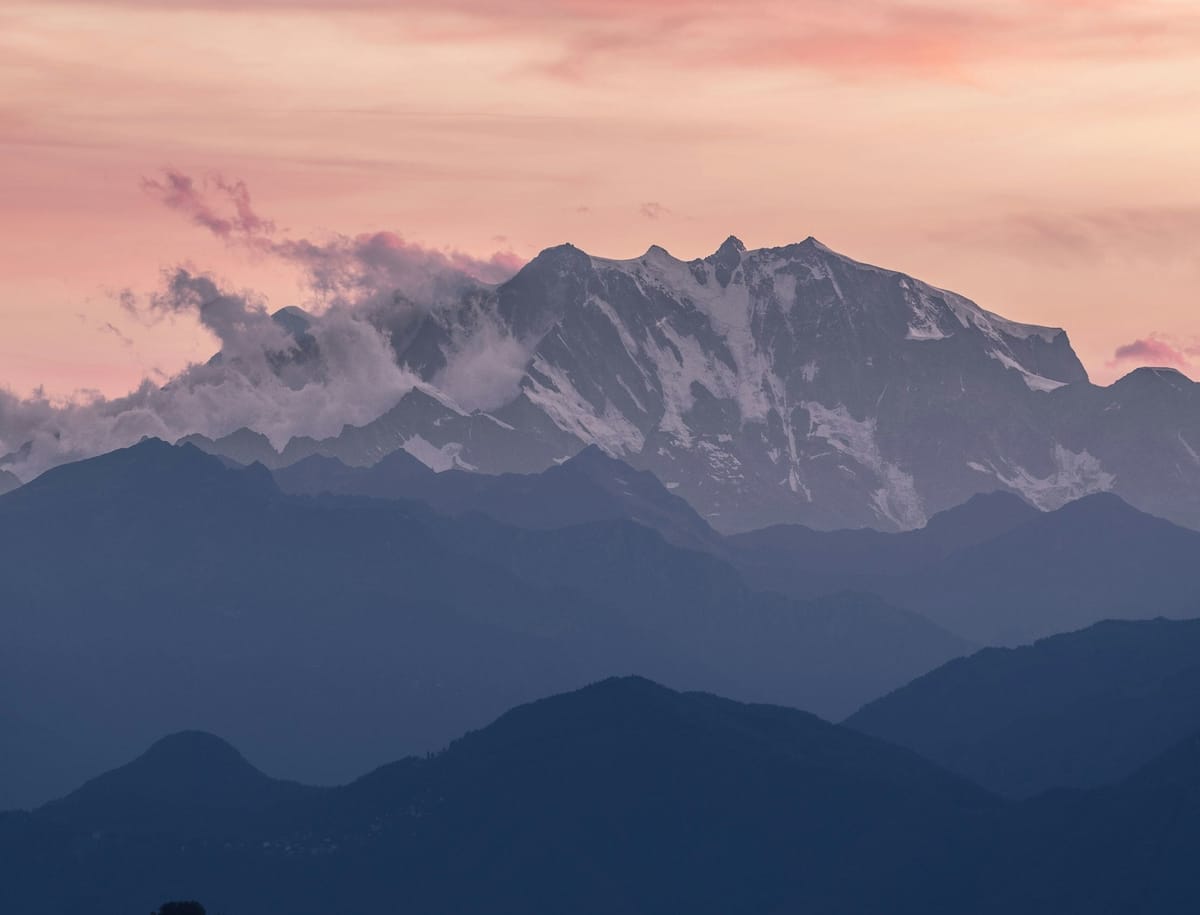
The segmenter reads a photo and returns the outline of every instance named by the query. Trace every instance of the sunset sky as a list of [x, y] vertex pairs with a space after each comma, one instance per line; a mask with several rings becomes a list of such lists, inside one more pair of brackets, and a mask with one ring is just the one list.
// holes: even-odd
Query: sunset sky
[[265, 296], [273, 308], [309, 298], [293, 268], [206, 229], [155, 191], [171, 168], [207, 187], [243, 182], [256, 214], [293, 239], [387, 230], [421, 246], [509, 263], [566, 240], [600, 256], [635, 256], [656, 242], [682, 258], [707, 255], [731, 232], [753, 247], [790, 243], [812, 235], [839, 251], [954, 289], [1013, 319], [1065, 326], [1094, 380], [1106, 383], [1139, 363], [1176, 364], [1200, 378], [1200, 4], [1192, 0], [997, 0], [730, 2], [698, 0], [93, 0], [5, 0], [0, 14], [0, 383], [23, 395], [39, 385], [58, 398], [89, 389], [115, 394], [209, 356], [215, 343], [195, 323], [139, 320], [119, 305], [120, 291], [151, 292], [164, 269], [183, 262]]

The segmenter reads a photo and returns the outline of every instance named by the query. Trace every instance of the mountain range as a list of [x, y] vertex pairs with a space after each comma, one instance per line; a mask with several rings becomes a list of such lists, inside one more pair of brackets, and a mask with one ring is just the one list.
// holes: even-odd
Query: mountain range
[[[47, 799], [167, 730], [183, 726], [220, 731], [285, 776], [325, 784], [402, 754], [427, 751], [518, 703], [610, 675], [640, 673], [674, 686], [799, 707], [835, 720], [982, 644], [1010, 644], [1083, 627], [1103, 619], [1200, 616], [1200, 534], [1139, 513], [1108, 493], [1091, 496], [1051, 512], [1040, 512], [1008, 493], [978, 496], [913, 532], [819, 531], [789, 526], [724, 538], [656, 479], [592, 448], [540, 474], [481, 475], [451, 470], [436, 474], [401, 450], [368, 469], [317, 456], [276, 471], [225, 463], [194, 448], [148, 440], [132, 448], [55, 469], [0, 499], [0, 731], [6, 743], [0, 806], [24, 806]], [[403, 725], [381, 732], [375, 722], [386, 714]]]
[[629, 520], [653, 529], [674, 545], [720, 553], [722, 540], [687, 502], [667, 490], [651, 472], [638, 471], [594, 446], [589, 446], [569, 459], [540, 473], [490, 475], [451, 469], [437, 474], [402, 449], [392, 453], [370, 467], [350, 467], [335, 458], [313, 455], [273, 472], [275, 480], [285, 492], [304, 494], [328, 493], [420, 501], [444, 516], [477, 512], [521, 528], [551, 529], [598, 521]]
[[[20, 481], [30, 448], [0, 459], [0, 812], [0, 894], [0, 912], [146, 912], [166, 898], [203, 898], [214, 912], [792, 912], [1167, 913], [1196, 911], [1200, 837], [1200, 411], [1196, 385], [1174, 370], [1141, 368], [1107, 387], [1091, 385], [1063, 330], [1013, 323], [947, 291], [840, 256], [815, 241], [751, 252], [732, 237], [711, 257], [684, 263], [658, 247], [628, 262], [595, 258], [568, 245], [543, 252], [505, 284], [451, 283], [452, 301], [375, 316], [410, 391], [381, 417], [328, 438], [274, 442], [251, 428], [170, 443], [153, 438]], [[319, 317], [291, 307], [260, 323], [295, 349], [271, 353], [260, 377], [301, 389], [324, 371]], [[219, 353], [207, 367], [218, 375], [240, 357]]]
[[892, 535], [870, 530], [823, 532], [792, 526], [776, 527], [732, 537], [730, 560], [753, 586], [799, 597], [812, 597], [848, 589], [873, 593], [886, 601], [912, 610], [979, 645], [1016, 645], [1045, 636], [1082, 628], [1106, 618], [1145, 619], [1160, 616], [1183, 618], [1200, 615], [1200, 533], [1138, 511], [1110, 492], [1085, 496], [1054, 511], [1039, 512], [1007, 493], [980, 496], [934, 517], [924, 529]]
[[369, 467], [348, 467], [332, 457], [312, 456], [273, 473], [282, 490], [300, 493], [334, 493], [417, 500], [446, 515], [484, 514], [515, 527], [547, 530], [574, 524], [625, 519], [656, 530], [670, 543], [708, 553], [735, 568], [752, 588], [804, 600], [827, 598], [846, 593], [873, 594], [885, 603], [915, 612], [976, 645], [1018, 644], [1052, 634], [1079, 629], [1106, 618], [1186, 617], [1200, 615], [1200, 534], [1136, 510], [1111, 493], [1091, 494], [1053, 511], [1041, 512], [1013, 493], [984, 493], [934, 516], [923, 528], [893, 534], [870, 529], [823, 531], [796, 525], [781, 525], [729, 537], [719, 535], [695, 511], [648, 472], [639, 472], [591, 445], [576, 456], [539, 474], [488, 475], [451, 470], [435, 473], [402, 450]]
[[696, 519], [664, 489], [656, 502], [648, 480], [602, 455], [588, 454], [528, 485], [560, 493], [549, 513], [573, 526], [531, 530], [472, 511], [451, 517], [409, 500], [283, 493], [263, 467], [231, 468], [194, 448], [149, 440], [131, 448], [54, 469], [0, 499], [0, 724], [13, 751], [0, 759], [0, 806], [27, 805], [52, 796], [87, 772], [111, 765], [157, 734], [187, 726], [227, 734], [282, 775], [314, 782], [337, 781], [388, 758], [430, 750], [518, 703], [614, 674], [641, 673], [674, 685], [799, 706], [837, 718], [971, 648], [967, 641], [874, 595], [838, 594], [803, 600], [750, 588], [734, 567], [711, 553], [681, 547], [592, 497], [599, 491], [619, 490], [621, 505], [649, 520], [668, 519], [685, 532]]
[[[244, 428], [216, 441], [196, 435], [186, 440], [204, 449], [275, 468], [318, 453], [365, 467], [402, 447], [437, 471], [452, 468], [495, 474], [539, 472], [591, 445], [655, 475], [725, 534], [790, 522], [817, 528], [912, 529], [974, 495], [1003, 488], [1046, 510], [1089, 493], [1111, 490], [1142, 511], [1200, 528], [1200, 397], [1196, 385], [1174, 369], [1140, 368], [1108, 387], [1092, 386], [1064, 331], [1005, 320], [957, 294], [842, 256], [811, 238], [787, 247], [749, 250], [732, 237], [708, 258], [682, 262], [658, 246], [631, 260], [600, 259], [569, 245], [545, 250], [509, 281], [496, 287], [469, 284], [463, 295], [402, 326], [385, 327], [398, 362], [423, 382], [377, 419], [328, 439], [294, 438], [279, 452], [261, 435]], [[488, 347], [506, 360], [489, 381], [485, 408], [465, 410], [443, 386], [461, 360]], [[298, 341], [295, 359], [320, 359], [300, 309], [288, 308], [278, 319]]]
[[202, 898], [215, 911], [313, 913], [394, 909], [431, 913], [516, 912], [642, 913], [887, 912], [902, 913], [1181, 913], [1194, 911], [1200, 880], [1192, 863], [1200, 842], [1200, 737], [1190, 736], [1121, 781], [1099, 790], [1052, 793], [1022, 804], [1007, 802], [905, 750], [794, 710], [674, 692], [640, 678], [607, 681], [515, 709], [437, 754], [388, 764], [341, 788], [313, 789], [268, 778], [221, 739], [193, 731], [164, 738], [138, 759], [31, 813], [0, 814], [0, 853], [8, 866], [0, 888], [0, 908], [28, 915], [80, 910], [103, 915], [149, 910], [164, 898]]

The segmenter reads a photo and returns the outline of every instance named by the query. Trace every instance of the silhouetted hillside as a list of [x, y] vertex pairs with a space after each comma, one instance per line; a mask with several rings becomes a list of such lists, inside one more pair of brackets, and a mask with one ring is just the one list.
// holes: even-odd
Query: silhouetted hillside
[[[965, 879], [931, 885], [924, 876], [972, 832], [972, 820], [998, 808], [989, 795], [909, 754], [799, 712], [769, 706], [747, 706], [705, 695], [675, 693], [638, 678], [610, 681], [516, 709], [429, 760], [410, 760], [383, 768], [342, 789], [292, 799], [294, 809], [309, 812], [271, 834], [227, 820], [221, 830], [197, 836], [185, 815], [172, 827], [161, 799], [185, 796], [205, 758], [237, 763], [226, 748], [198, 745], [195, 760], [157, 747], [132, 766], [89, 784], [85, 804], [76, 796], [27, 816], [0, 820], [0, 847], [9, 862], [27, 863], [22, 841], [35, 835], [36, 856], [0, 889], [5, 911], [60, 912], [87, 901], [95, 915], [137, 910], [142, 899], [164, 892], [202, 897], [211, 910], [317, 913], [378, 910], [400, 899], [410, 912], [627, 912], [756, 913], [783, 909], [923, 911], [931, 901], [947, 907], [967, 900]], [[119, 833], [97, 831], [93, 809], [121, 805], [129, 812]], [[42, 883], [48, 854], [62, 880]], [[255, 774], [260, 790], [292, 791]], [[67, 851], [83, 835], [91, 838], [81, 857]], [[140, 777], [156, 785], [145, 791], [130, 790]], [[252, 777], [239, 762], [237, 778]]]
[[912, 750], [995, 791], [1015, 795], [1030, 795], [1058, 786], [1089, 787], [1118, 781], [1184, 737], [1200, 731], [1200, 621], [1104, 622], [1079, 632], [1056, 636], [1017, 649], [985, 649], [970, 657], [955, 660], [868, 706], [849, 718], [846, 724]]
[[254, 768], [231, 745], [205, 732], [181, 732], [161, 739], [133, 762], [94, 778], [64, 798], [41, 807], [40, 814], [46, 819], [68, 824], [72, 828], [104, 834], [156, 834], [189, 838], [242, 833], [261, 828], [275, 816], [290, 816], [289, 809], [322, 794], [322, 790], [269, 778]]
[[[659, 913], [865, 912], [1072, 915], [1180, 915], [1196, 910], [1200, 885], [1193, 863], [1200, 848], [1200, 738], [1190, 737], [1112, 788], [1053, 793], [1028, 803], [1007, 803], [903, 750], [797, 711], [669, 691], [640, 678], [608, 681], [518, 708], [432, 757], [387, 765], [342, 788], [314, 791], [272, 781], [254, 771], [214, 737], [179, 736], [64, 801], [28, 814], [0, 814], [0, 855], [6, 863], [0, 909], [33, 915], [80, 911], [103, 915], [150, 910], [162, 898], [202, 898], [212, 911], [286, 912], [292, 915], [394, 910], [463, 915], [500, 912]], [[249, 816], [213, 816], [204, 830], [171, 806], [198, 789], [218, 806], [240, 797]], [[106, 817], [125, 810], [115, 829]]]

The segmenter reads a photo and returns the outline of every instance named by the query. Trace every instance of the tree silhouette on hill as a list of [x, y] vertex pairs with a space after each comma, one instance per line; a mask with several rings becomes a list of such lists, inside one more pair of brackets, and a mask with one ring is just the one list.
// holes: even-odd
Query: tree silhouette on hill
[[150, 915], [206, 915], [206, 910], [198, 901], [173, 901], [165, 903], [155, 912]]

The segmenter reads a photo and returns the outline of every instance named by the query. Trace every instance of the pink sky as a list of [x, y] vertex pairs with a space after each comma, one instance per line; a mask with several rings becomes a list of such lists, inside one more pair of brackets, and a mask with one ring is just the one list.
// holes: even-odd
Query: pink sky
[[784, 244], [813, 235], [840, 251], [956, 290], [1013, 319], [1065, 326], [1095, 380], [1108, 381], [1139, 363], [1173, 362], [1200, 376], [1200, 7], [1191, 0], [997, 0], [725, 2], [698, 0], [409, 0], [35, 0], [8, 0], [0, 14], [0, 383], [22, 394], [40, 384], [57, 397], [92, 388], [112, 395], [211, 354], [214, 340], [181, 319], [147, 326], [119, 308], [117, 290], [151, 291], [164, 268], [183, 262], [266, 296], [273, 307], [304, 301], [295, 271], [204, 230], [143, 186], [167, 169], [246, 183], [258, 213], [293, 238], [390, 231], [412, 243], [487, 259], [497, 251], [524, 258], [563, 240], [606, 256], [631, 256], [658, 242], [681, 258], [708, 254], [731, 232], [751, 246]]

